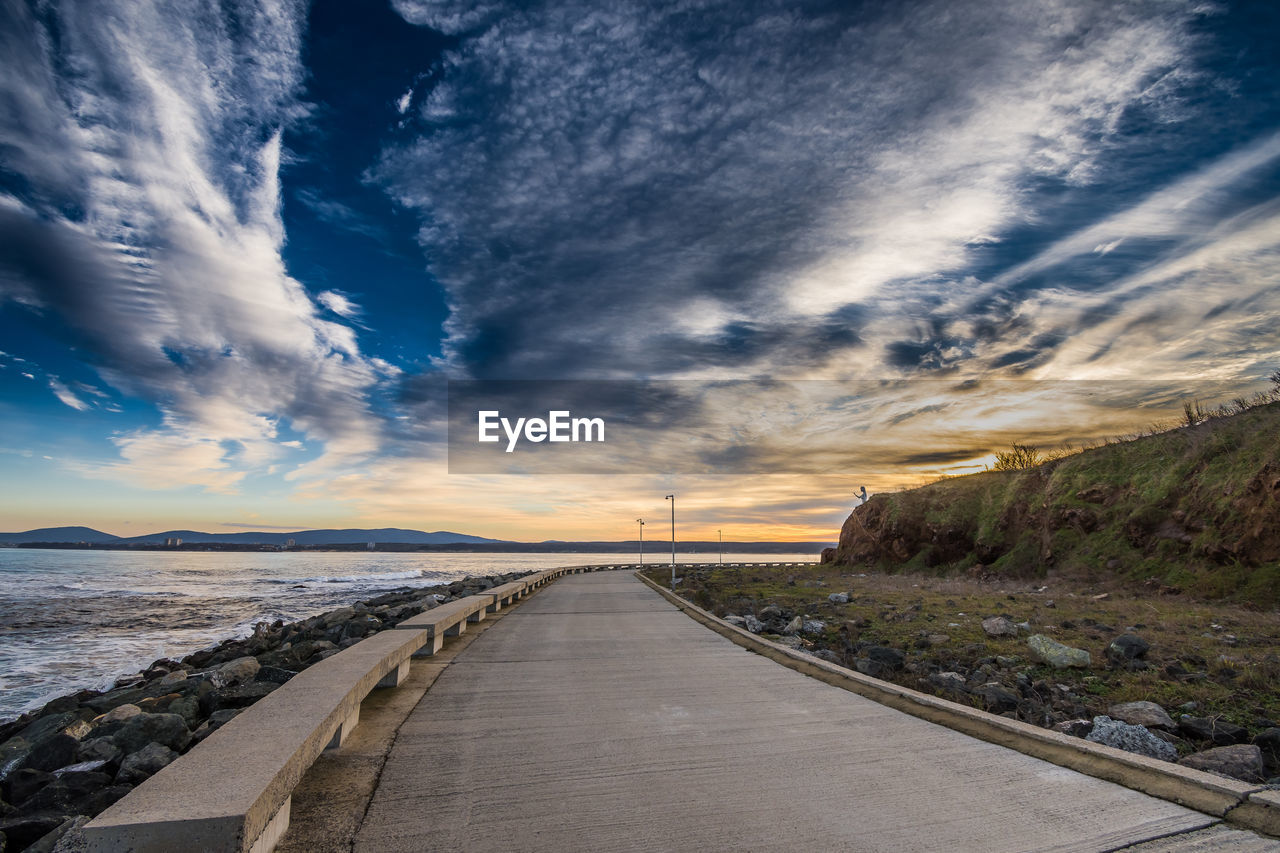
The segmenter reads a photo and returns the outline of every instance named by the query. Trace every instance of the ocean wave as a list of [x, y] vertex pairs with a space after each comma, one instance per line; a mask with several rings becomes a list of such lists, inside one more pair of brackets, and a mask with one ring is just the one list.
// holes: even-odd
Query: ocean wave
[[339, 576], [320, 576], [293, 578], [275, 578], [265, 579], [265, 583], [280, 584], [296, 584], [319, 583], [337, 584], [342, 583], [364, 583], [424, 578], [430, 574], [425, 570], [408, 571]]

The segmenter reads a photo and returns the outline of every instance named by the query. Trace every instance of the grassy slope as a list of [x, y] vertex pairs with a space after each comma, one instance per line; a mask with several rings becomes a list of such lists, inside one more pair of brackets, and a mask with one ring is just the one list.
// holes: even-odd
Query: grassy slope
[[1226, 598], [1265, 607], [1280, 605], [1280, 402], [1191, 427], [1090, 450], [1025, 471], [990, 472], [947, 480], [909, 491], [877, 496], [850, 516], [843, 528], [835, 561], [892, 571], [903, 568], [941, 574], [960, 572], [1016, 577], [1041, 577], [1051, 570], [1090, 580], [1121, 578], [1161, 591], [1175, 589], [1206, 598]]

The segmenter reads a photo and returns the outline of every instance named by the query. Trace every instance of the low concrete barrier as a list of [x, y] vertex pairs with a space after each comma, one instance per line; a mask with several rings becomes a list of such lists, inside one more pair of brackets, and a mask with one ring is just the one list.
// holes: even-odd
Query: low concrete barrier
[[292, 791], [307, 769], [326, 748], [338, 748], [358, 723], [361, 702], [375, 687], [396, 687], [407, 677], [411, 659], [438, 653], [447, 637], [461, 635], [469, 624], [567, 573], [582, 571], [585, 567], [565, 567], [543, 571], [479, 594], [443, 604], [371, 636], [306, 669], [237, 715], [205, 740], [146, 781], [83, 827], [89, 852], [170, 853], [177, 850], [210, 851], [214, 853], [269, 853], [288, 827]]
[[1280, 837], [1280, 791], [1150, 758], [989, 713], [852, 671], [748, 632], [675, 595], [637, 571], [636, 576], [686, 614], [738, 644], [797, 671], [904, 712], [1002, 746], [1216, 816], [1240, 826]]

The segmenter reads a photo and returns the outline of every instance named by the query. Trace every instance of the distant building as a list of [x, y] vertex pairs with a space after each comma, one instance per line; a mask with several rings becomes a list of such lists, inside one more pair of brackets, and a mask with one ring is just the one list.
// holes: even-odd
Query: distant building
[[286, 540], [286, 547], [291, 548], [295, 547], [295, 540], [291, 538]]
[[372, 551], [376, 550], [376, 543], [371, 541], [367, 543], [367, 550]]
[[165, 547], [177, 547], [183, 545], [183, 540], [178, 537], [167, 537], [165, 541]]

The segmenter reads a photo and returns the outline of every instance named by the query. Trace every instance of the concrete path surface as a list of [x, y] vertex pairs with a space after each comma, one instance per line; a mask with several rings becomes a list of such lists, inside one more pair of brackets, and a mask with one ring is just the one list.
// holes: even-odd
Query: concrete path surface
[[735, 645], [692, 621], [625, 571], [564, 577], [522, 604], [457, 656], [402, 725], [356, 839], [356, 851], [747, 851], [798, 850], [1101, 851], [1203, 829], [1217, 822], [1211, 817], [919, 720], [795, 672]]

